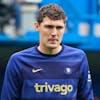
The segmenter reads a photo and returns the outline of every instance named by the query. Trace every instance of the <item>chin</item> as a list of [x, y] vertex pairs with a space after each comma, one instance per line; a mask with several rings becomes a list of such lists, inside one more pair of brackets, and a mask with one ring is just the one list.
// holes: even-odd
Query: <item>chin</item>
[[54, 49], [58, 47], [60, 45], [56, 44], [50, 44], [49, 43], [48, 48]]

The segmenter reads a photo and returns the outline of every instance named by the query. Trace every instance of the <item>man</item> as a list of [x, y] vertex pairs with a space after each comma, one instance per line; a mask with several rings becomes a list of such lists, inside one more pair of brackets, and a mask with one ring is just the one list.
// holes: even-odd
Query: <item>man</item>
[[54, 4], [50, 4], [43, 7], [39, 10], [37, 21], [34, 25], [37, 31], [39, 32], [40, 36], [40, 40], [39, 45], [19, 52], [12, 55], [8, 63], [5, 76], [2, 92], [1, 96], [1, 100], [56, 100], [54, 99], [63, 100], [93, 100], [93, 95], [91, 79], [87, 60], [85, 55], [83, 51], [61, 44], [61, 41], [65, 30], [66, 24], [66, 17], [63, 11], [58, 5]]

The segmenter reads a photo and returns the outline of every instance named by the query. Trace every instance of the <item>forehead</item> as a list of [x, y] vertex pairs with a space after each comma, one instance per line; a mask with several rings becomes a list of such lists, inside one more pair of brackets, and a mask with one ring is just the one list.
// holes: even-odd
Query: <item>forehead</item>
[[53, 20], [48, 17], [44, 17], [42, 23], [40, 24], [51, 25], [63, 25], [64, 27], [65, 24], [63, 19], [59, 20]]

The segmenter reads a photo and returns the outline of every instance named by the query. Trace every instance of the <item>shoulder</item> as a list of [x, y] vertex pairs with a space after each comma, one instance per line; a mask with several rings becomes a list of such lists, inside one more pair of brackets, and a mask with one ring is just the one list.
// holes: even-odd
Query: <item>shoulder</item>
[[36, 52], [35, 51], [35, 47], [31, 47], [26, 49], [25, 49], [15, 53], [11, 55], [10, 59], [20, 59], [24, 57], [26, 57], [32, 55], [32, 53]]
[[71, 55], [75, 56], [79, 56], [82, 57], [86, 56], [85, 52], [83, 50], [76, 48], [70, 46], [64, 45], [64, 52], [66, 52], [66, 54], [70, 55], [71, 57]]

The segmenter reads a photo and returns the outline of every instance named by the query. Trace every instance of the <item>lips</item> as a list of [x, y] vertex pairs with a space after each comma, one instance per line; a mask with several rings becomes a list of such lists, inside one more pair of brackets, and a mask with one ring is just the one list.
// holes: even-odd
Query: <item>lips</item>
[[50, 43], [54, 43], [53, 44], [57, 42], [59, 40], [55, 39], [50, 39], [48, 40]]
[[58, 39], [49, 39], [49, 41], [58, 41]]

